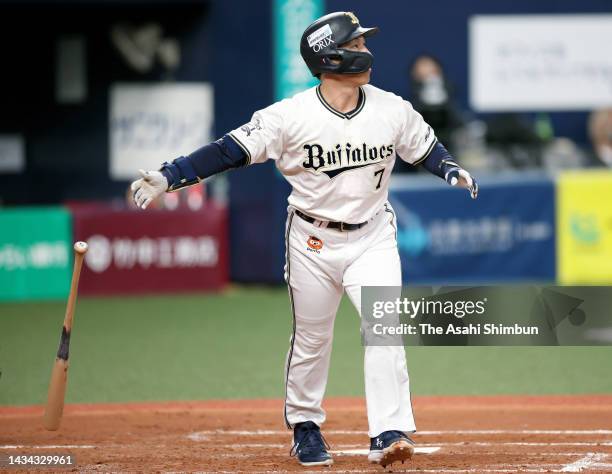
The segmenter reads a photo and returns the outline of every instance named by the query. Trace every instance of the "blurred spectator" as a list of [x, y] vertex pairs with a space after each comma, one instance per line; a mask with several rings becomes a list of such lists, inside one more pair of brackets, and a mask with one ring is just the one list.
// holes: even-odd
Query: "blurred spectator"
[[577, 169], [588, 165], [585, 155], [574, 141], [566, 137], [555, 137], [554, 130], [549, 115], [545, 113], [538, 113], [531, 121], [525, 116], [514, 113], [505, 113], [494, 116], [487, 121], [486, 141], [488, 165], [493, 169], [507, 169], [543, 168], [551, 172], [556, 172], [566, 169]]
[[[440, 62], [434, 56], [423, 54], [415, 58], [409, 69], [410, 95], [410, 100], [415, 110], [419, 112], [427, 123], [432, 127], [439, 141], [448, 149], [451, 154], [455, 154], [454, 132], [462, 127], [462, 121], [452, 101], [452, 87], [444, 76], [444, 72]], [[420, 167], [415, 167], [397, 159], [394, 170], [405, 173], [416, 173]]]
[[575, 142], [568, 138], [564, 137], [556, 137], [544, 147], [542, 155], [542, 165], [547, 171], [555, 173], [563, 170], [583, 168], [589, 165], [588, 160], [585, 154]]
[[417, 57], [410, 68], [411, 93], [411, 100], [414, 107], [434, 130], [440, 142], [453, 154], [452, 133], [463, 124], [452, 98], [452, 87], [446, 78], [441, 64], [436, 58], [430, 55], [424, 54]]
[[543, 144], [551, 139], [553, 134], [551, 127], [543, 134], [544, 127], [535, 123], [531, 123], [524, 117], [515, 113], [504, 113], [495, 115], [487, 121], [486, 142], [491, 156], [496, 156], [505, 162], [504, 168], [522, 168], [537, 167], [541, 165], [541, 152]]
[[588, 129], [594, 152], [599, 161], [608, 167], [612, 167], [612, 108], [608, 108], [592, 112], [589, 118]]

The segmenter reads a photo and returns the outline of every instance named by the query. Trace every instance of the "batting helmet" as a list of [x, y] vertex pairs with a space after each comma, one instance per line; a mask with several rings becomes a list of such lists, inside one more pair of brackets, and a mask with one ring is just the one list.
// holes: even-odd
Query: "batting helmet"
[[351, 74], [358, 74], [366, 71], [373, 65], [373, 55], [367, 52], [358, 52], [340, 48], [341, 45], [361, 36], [368, 37], [378, 32], [378, 27], [365, 28], [360, 25], [357, 17], [351, 12], [336, 12], [321, 17], [306, 28], [301, 38], [300, 49], [301, 54], [312, 74], [317, 77], [322, 73]]

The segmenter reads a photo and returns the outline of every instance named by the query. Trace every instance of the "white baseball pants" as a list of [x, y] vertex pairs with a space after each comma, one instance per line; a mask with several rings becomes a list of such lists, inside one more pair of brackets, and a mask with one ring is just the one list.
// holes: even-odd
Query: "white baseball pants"
[[[286, 227], [287, 258], [284, 276], [288, 284], [293, 315], [293, 331], [285, 369], [286, 381], [285, 418], [288, 427], [303, 421], [312, 421], [320, 426], [325, 420], [325, 413], [321, 406], [326, 387], [332, 346], [334, 321], [343, 292], [347, 293], [356, 310], [361, 313], [361, 286], [401, 286], [401, 266], [397, 247], [395, 215], [388, 204], [362, 229], [350, 231], [322, 228], [303, 220], [290, 207]], [[364, 362], [366, 402], [370, 437], [374, 437], [385, 431], [392, 430], [411, 432], [415, 430], [404, 347], [400, 346], [365, 346]]]

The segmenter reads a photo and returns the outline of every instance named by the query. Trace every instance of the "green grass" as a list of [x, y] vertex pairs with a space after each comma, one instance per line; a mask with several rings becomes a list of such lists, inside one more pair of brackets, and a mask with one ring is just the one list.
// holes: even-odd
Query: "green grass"
[[[237, 288], [218, 295], [180, 295], [143, 297], [79, 298], [71, 344], [67, 402], [91, 402], [283, 397], [283, 367], [291, 329], [291, 316], [285, 288]], [[612, 393], [612, 347], [418, 347], [407, 349], [413, 394], [495, 394]], [[44, 403], [51, 368], [59, 338], [64, 309], [62, 302], [0, 304], [0, 405]], [[363, 395], [363, 352], [360, 342], [358, 317], [347, 300], [342, 303], [336, 322], [334, 348], [328, 388], [328, 395]]]

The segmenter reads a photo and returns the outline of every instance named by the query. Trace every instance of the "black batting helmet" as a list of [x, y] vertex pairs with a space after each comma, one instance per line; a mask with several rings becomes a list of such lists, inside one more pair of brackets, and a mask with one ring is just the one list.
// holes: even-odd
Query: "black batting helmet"
[[312, 74], [318, 77], [321, 73], [354, 74], [365, 72], [372, 66], [373, 57], [370, 53], [353, 51], [340, 48], [341, 45], [361, 36], [368, 37], [378, 32], [378, 27], [365, 28], [360, 25], [357, 17], [351, 12], [336, 12], [324, 16], [318, 19], [305, 29], [301, 39], [300, 48], [301, 54]]

